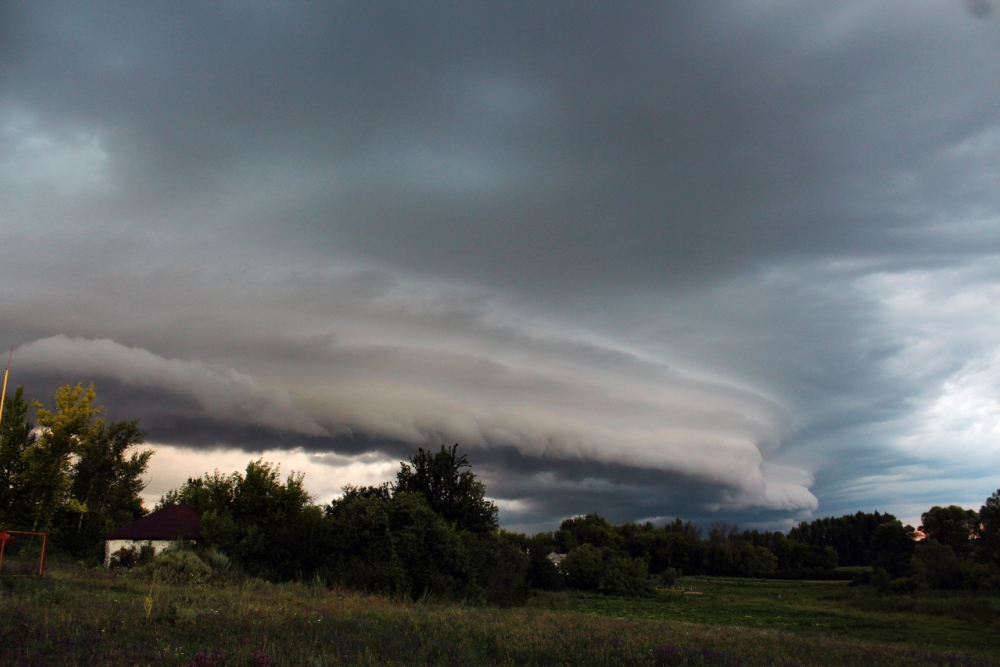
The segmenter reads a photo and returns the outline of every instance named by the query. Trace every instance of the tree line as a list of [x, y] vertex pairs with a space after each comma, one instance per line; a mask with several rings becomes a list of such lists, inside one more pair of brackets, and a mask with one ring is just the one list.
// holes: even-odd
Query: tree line
[[[922, 588], [1000, 589], [1000, 491], [992, 495], [978, 512], [957, 507], [933, 507], [923, 514], [919, 533], [890, 514], [871, 512], [804, 522], [787, 532], [747, 530], [719, 521], [706, 530], [680, 517], [659, 527], [650, 522], [615, 525], [596, 513], [565, 519], [557, 530], [528, 536], [499, 529], [497, 509], [456, 444], [435, 452], [421, 449], [399, 468], [394, 482], [365, 487], [346, 486], [341, 497], [320, 506], [305, 489], [302, 473], [282, 477], [277, 467], [262, 460], [250, 462], [244, 472], [204, 474], [165, 494], [157, 507], [182, 501], [202, 514], [203, 545], [247, 574], [280, 580], [309, 577], [364, 591], [418, 598], [428, 595], [514, 605], [529, 597], [531, 590], [579, 589], [618, 595], [644, 595], [657, 586], [671, 586], [678, 575], [808, 578], [853, 577], [887, 591], [907, 592]], [[0, 527], [51, 532], [55, 547], [77, 558], [96, 562], [103, 554], [102, 535], [145, 514], [139, 494], [152, 451], [144, 448], [137, 421], [103, 422], [92, 385], [57, 389], [53, 410], [26, 402], [21, 388], [7, 401], [0, 437]], [[29, 420], [29, 408], [34, 406], [38, 428]]]

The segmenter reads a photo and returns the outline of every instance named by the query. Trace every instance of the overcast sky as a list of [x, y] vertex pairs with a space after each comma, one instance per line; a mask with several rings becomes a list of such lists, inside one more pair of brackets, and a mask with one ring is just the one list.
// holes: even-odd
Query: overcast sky
[[259, 456], [306, 474], [307, 486], [325, 503], [344, 485], [386, 481], [417, 448], [458, 442], [500, 507], [502, 525], [519, 530], [553, 529], [565, 517], [594, 510], [614, 521], [688, 519], [784, 529], [803, 519], [879, 509], [913, 522], [934, 503], [977, 508], [1000, 484], [1000, 7], [986, 0], [786, 0], [553, 3], [525, 2], [0, 3], [0, 344], [14, 344], [10, 383], [47, 402], [58, 384], [93, 381], [110, 419], [139, 418], [154, 448], [147, 499], [216, 467], [227, 473]]

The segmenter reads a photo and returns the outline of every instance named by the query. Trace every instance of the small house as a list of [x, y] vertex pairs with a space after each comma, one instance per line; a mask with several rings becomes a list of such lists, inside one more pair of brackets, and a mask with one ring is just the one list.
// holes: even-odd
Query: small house
[[182, 503], [168, 505], [105, 535], [105, 567], [110, 567], [111, 556], [123, 548], [138, 548], [148, 545], [153, 548], [155, 554], [160, 553], [177, 540], [201, 540], [200, 513]]

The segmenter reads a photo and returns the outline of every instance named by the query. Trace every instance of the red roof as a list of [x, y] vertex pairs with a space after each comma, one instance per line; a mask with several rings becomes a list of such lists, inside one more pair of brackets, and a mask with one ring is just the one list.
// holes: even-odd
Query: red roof
[[179, 538], [192, 539], [201, 539], [200, 522], [201, 514], [184, 504], [180, 503], [168, 505], [127, 525], [106, 534], [104, 539], [151, 540], [171, 540]]

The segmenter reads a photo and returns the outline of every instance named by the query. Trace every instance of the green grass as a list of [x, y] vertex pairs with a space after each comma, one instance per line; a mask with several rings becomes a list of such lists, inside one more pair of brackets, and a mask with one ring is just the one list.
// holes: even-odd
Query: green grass
[[[851, 608], [850, 591], [838, 585], [756, 582], [684, 581], [702, 590], [703, 596], [662, 595], [653, 600], [627, 601], [593, 597], [541, 596], [533, 604], [573, 607], [569, 609], [500, 609], [452, 604], [420, 604], [296, 584], [274, 584], [253, 580], [233, 580], [200, 585], [155, 585], [132, 577], [64, 567], [41, 579], [4, 580], [0, 585], [0, 665], [179, 665], [249, 667], [316, 665], [640, 665], [1000, 665], [994, 646], [970, 643], [955, 647], [902, 639], [908, 646], [887, 645], [878, 636], [860, 642], [851, 632], [866, 630], [850, 614], [861, 614], [896, 628], [896, 614]], [[147, 596], [153, 598], [148, 618], [143, 604]]]
[[826, 581], [809, 582], [708, 578], [682, 578], [677, 584], [685, 593], [660, 591], [653, 599], [629, 600], [599, 597], [568, 597], [562, 607], [578, 612], [606, 616], [668, 620], [710, 625], [774, 630], [806, 637], [829, 636], [931, 649], [970, 651], [1000, 655], [1000, 598], [957, 593], [951, 594], [925, 593], [908, 596], [880, 596], [869, 587], [850, 587], [846, 582]]

